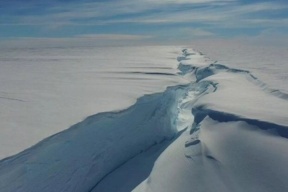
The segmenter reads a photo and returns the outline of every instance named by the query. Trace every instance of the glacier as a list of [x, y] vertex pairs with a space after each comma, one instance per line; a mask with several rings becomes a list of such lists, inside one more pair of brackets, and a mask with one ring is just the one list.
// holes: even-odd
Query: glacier
[[97, 113], [72, 126], [45, 139], [33, 146], [15, 155], [0, 160], [0, 190], [5, 192], [73, 191], [77, 192], [124, 191], [148, 192], [225, 191], [269, 192], [276, 191], [283, 192], [288, 190], [286, 179], [288, 175], [287, 163], [288, 109], [287, 94], [281, 90], [275, 91], [254, 76], [250, 71], [234, 68], [212, 60], [199, 51], [185, 47], [175, 60], [178, 62], [177, 72], [149, 71], [142, 72], [128, 71], [134, 75], [139, 75], [143, 78], [150, 76], [158, 76], [169, 78], [176, 76], [179, 81], [169, 86], [162, 92], [150, 93], [140, 97], [128, 109]]

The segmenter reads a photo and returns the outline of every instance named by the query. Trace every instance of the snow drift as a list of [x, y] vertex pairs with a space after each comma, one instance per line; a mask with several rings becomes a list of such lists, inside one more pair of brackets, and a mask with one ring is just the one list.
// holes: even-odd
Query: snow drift
[[200, 52], [190, 49], [183, 49], [183, 54], [177, 58], [179, 65], [178, 75], [190, 83], [168, 87], [164, 92], [142, 96], [134, 105], [123, 111], [102, 113], [94, 115], [64, 131], [47, 138], [36, 145], [14, 156], [4, 159], [0, 163], [0, 190], [6, 192], [71, 191], [88, 192], [111, 191], [162, 192], [211, 191], [228, 192], [232, 191], [261, 192], [284, 192], [288, 190], [286, 179], [288, 175], [288, 169], [286, 165], [288, 158], [287, 150], [288, 146], [287, 138], [288, 134], [288, 104], [286, 94], [280, 91], [276, 94], [248, 71], [229, 67], [212, 61]]

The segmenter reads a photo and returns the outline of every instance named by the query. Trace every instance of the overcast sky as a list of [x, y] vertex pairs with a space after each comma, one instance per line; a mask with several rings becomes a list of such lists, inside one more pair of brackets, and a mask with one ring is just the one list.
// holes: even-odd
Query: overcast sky
[[28, 38], [55, 39], [75, 38], [82, 39], [137, 41], [142, 40], [160, 42], [183, 42], [193, 39], [226, 38], [224, 39], [260, 37], [285, 36], [288, 32], [288, 0], [282, 0], [175, 0], [92, 0], [14, 0], [4, 1], [0, 1], [0, 40]]

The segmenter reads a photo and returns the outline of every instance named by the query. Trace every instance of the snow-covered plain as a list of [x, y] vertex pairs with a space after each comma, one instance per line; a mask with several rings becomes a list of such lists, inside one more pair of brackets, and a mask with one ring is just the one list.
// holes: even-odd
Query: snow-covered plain
[[248, 70], [255, 76], [260, 79], [267, 84], [269, 88], [280, 90], [288, 93], [288, 87], [286, 82], [288, 81], [288, 71], [287, 67], [288, 53], [287, 55], [288, 50], [287, 46], [281, 46], [270, 43], [269, 45], [268, 43], [260, 44], [259, 42], [255, 42], [255, 43], [243, 40], [200, 40], [196, 41], [193, 41], [190, 46], [192, 46], [209, 56], [212, 60], [216, 60], [220, 63], [236, 68], [240, 68], [244, 70]]
[[[32, 100], [43, 99], [35, 108], [46, 112], [45, 108], [59, 110], [55, 118], [46, 119], [46, 115], [34, 110], [28, 111], [27, 115], [31, 114], [45, 119], [49, 126], [44, 129], [52, 129], [42, 135], [33, 135], [38, 140], [69, 127], [69, 124], [79, 122], [68, 129], [49, 137], [30, 148], [0, 161], [0, 190], [6, 192], [16, 191], [23, 192], [53, 191], [106, 192], [114, 191], [121, 192], [130, 191], [143, 192], [210, 191], [229, 192], [233, 191], [260, 192], [288, 192], [288, 169], [286, 165], [288, 158], [287, 152], [288, 144], [288, 106], [286, 89], [274, 90], [270, 83], [261, 81], [245, 67], [230, 65], [211, 60], [205, 55], [195, 50], [178, 47], [131, 47], [129, 48], [98, 48], [98, 54], [91, 54], [92, 49], [72, 49], [61, 64], [59, 57], [64, 56], [60, 49], [50, 52], [57, 60], [44, 62], [47, 51], [38, 53], [44, 66], [38, 66], [39, 58], [31, 57], [37, 61], [30, 66], [34, 73], [29, 72], [29, 62], [24, 66], [27, 74], [16, 73], [21, 61], [28, 58], [24, 55], [18, 54], [18, 60], [13, 60], [8, 52], [1, 56], [4, 80], [8, 82], [10, 73], [14, 71], [17, 75], [10, 78], [18, 81], [1, 87], [7, 95], [3, 96], [1, 114], [8, 110], [14, 120], [10, 102], [23, 102], [30, 98]], [[25, 129], [34, 131], [41, 126], [42, 121], [38, 121], [37, 127], [27, 123]], [[64, 122], [62, 127], [54, 128], [58, 121]], [[3, 118], [2, 123], [8, 126], [11, 121]], [[51, 87], [46, 90], [43, 86], [48, 81]], [[22, 114], [21, 119], [34, 120]], [[15, 120], [13, 125], [18, 126], [22, 123]], [[21, 86], [13, 88], [18, 82], [22, 82]], [[35, 140], [27, 144], [23, 148], [33, 144]], [[107, 103], [98, 100], [107, 98]], [[18, 108], [23, 113], [27, 108]], [[286, 72], [281, 66], [277, 70]], [[82, 91], [78, 91], [84, 86], [88, 87]], [[81, 65], [76, 61], [81, 57]], [[52, 98], [51, 105], [46, 101]], [[7, 131], [11, 136], [15, 133]], [[90, 116], [82, 121], [84, 116]]]
[[101, 112], [124, 109], [135, 103], [137, 98], [146, 94], [164, 91], [167, 86], [178, 84], [183, 80], [176, 76], [178, 63], [175, 59], [181, 50], [175, 47], [163, 47], [107, 47], [103, 48], [95, 47], [80, 47], [70, 48], [64, 47], [48, 48], [24, 48], [20, 49], [12, 48], [7, 49], [1, 48], [0, 53], [0, 159], [17, 153], [33, 145], [43, 139], [67, 128], [91, 115]]

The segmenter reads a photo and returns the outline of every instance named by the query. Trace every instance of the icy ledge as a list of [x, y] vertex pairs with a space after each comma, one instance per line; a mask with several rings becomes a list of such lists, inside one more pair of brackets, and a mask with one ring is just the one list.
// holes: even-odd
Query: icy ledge
[[[100, 113], [89, 117], [77, 124], [64, 131], [47, 138], [34, 146], [14, 156], [4, 159], [0, 161], [0, 192], [40, 192], [57, 192], [64, 191], [68, 192], [77, 191], [81, 192], [90, 191], [107, 175], [121, 165], [138, 154], [166, 140], [171, 140], [180, 130], [184, 129], [185, 123], [181, 123], [178, 119], [181, 110], [179, 106], [187, 91], [184, 86], [179, 86], [167, 88], [166, 92], [143, 96], [138, 99], [134, 105], [125, 110], [117, 112]], [[181, 122], [188, 122], [185, 119]]]

